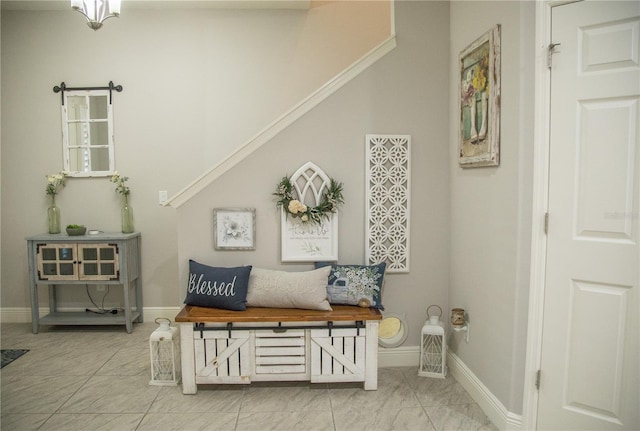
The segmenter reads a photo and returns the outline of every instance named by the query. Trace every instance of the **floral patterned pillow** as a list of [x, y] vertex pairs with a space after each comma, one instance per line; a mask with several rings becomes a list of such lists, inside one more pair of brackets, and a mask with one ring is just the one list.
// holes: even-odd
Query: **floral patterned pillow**
[[328, 299], [331, 304], [357, 305], [363, 307], [371, 307], [384, 310], [381, 300], [381, 296], [386, 266], [385, 262], [375, 265], [343, 265], [327, 262], [316, 262], [315, 267], [317, 268], [331, 265], [331, 271], [329, 275], [327, 289]]

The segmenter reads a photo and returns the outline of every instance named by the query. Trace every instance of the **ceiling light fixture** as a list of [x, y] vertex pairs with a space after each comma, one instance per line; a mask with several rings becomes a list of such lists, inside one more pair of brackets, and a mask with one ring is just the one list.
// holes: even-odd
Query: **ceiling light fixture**
[[71, 5], [72, 9], [81, 13], [87, 18], [87, 24], [91, 29], [96, 30], [102, 27], [103, 21], [111, 17], [118, 17], [120, 14], [120, 10], [121, 0], [71, 0]]

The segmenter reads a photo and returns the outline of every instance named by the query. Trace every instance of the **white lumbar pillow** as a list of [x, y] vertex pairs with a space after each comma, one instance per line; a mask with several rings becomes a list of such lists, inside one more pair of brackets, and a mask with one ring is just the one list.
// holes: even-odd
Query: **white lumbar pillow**
[[254, 267], [251, 272], [246, 300], [247, 306], [258, 307], [287, 308], [294, 308], [331, 311], [332, 309], [327, 299], [327, 282], [331, 267], [329, 266], [310, 271], [300, 272], [292, 272], [263, 269]]

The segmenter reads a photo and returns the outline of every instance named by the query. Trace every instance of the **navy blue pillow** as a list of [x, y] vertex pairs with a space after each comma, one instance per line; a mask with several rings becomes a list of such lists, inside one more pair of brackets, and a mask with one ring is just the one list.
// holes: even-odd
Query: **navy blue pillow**
[[248, 289], [249, 278], [252, 266], [247, 266], [227, 268], [219, 267], [213, 267], [201, 264], [193, 260], [189, 260], [189, 268], [190, 270], [187, 288], [187, 293], [184, 304], [225, 309], [240, 311], [246, 310], [246, 297]]
[[334, 304], [356, 305], [364, 307], [370, 307], [384, 310], [381, 300], [381, 296], [386, 266], [385, 261], [376, 265], [341, 265], [329, 262], [316, 262], [314, 267], [318, 268], [330, 265], [332, 267], [328, 280], [327, 291], [329, 303]]

